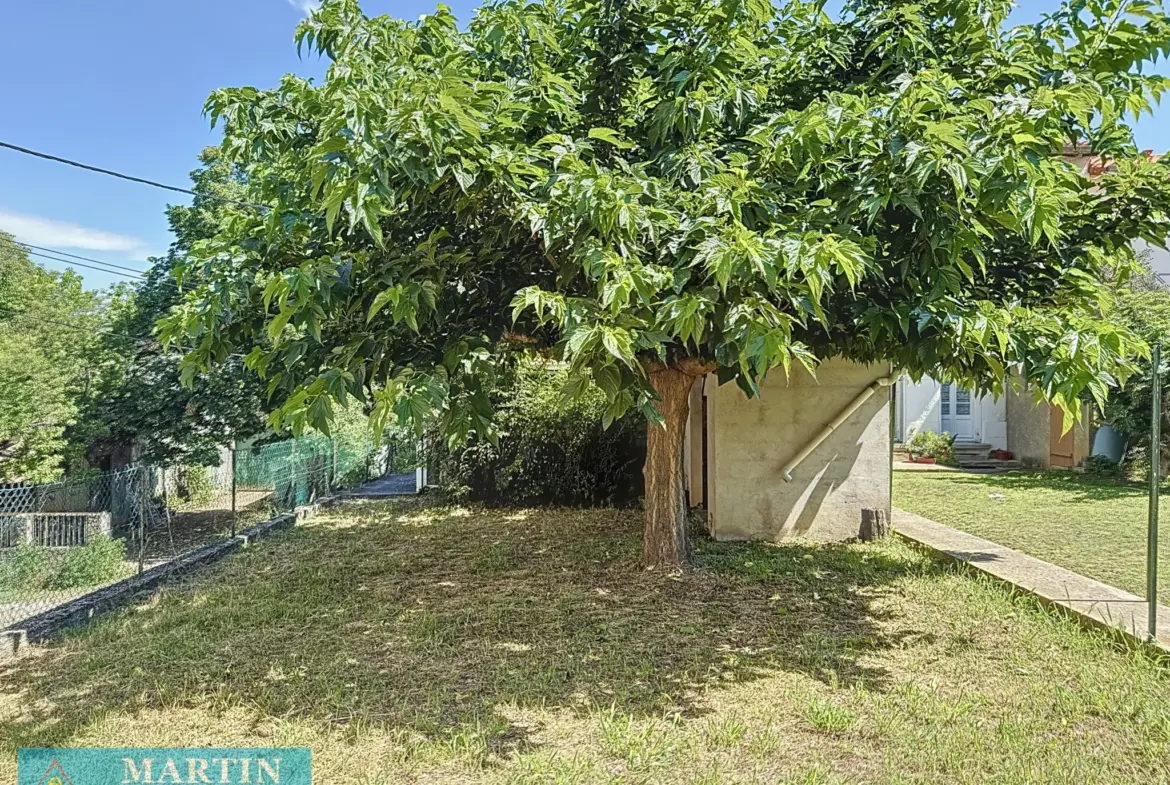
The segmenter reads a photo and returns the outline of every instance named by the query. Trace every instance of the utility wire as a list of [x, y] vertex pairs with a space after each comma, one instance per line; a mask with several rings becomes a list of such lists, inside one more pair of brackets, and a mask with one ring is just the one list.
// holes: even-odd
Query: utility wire
[[268, 211], [269, 206], [219, 196], [212, 194], [200, 194], [188, 189], [173, 186], [146, 179], [133, 176], [33, 150], [0, 140], [0, 146], [20, 153], [121, 179], [170, 191], [198, 197], [200, 196], [239, 206]]
[[[15, 240], [15, 245], [22, 248], [29, 255], [55, 261], [70, 266], [77, 266], [104, 272], [111, 275], [147, 280], [146, 271], [138, 270], [54, 249], [35, 246]], [[195, 291], [196, 287], [186, 286], [188, 287], [177, 287], [179, 292], [185, 294]], [[104, 267], [95, 267], [84, 262], [91, 262], [95, 265], [104, 265]], [[39, 251], [47, 252], [56, 255], [51, 256]], [[118, 268], [117, 270], [107, 269], [106, 267]], [[62, 256], [70, 259], [57, 258]], [[130, 272], [122, 272], [118, 270], [124, 270]]]
[[54, 254], [123, 270], [137, 274], [144, 274], [146, 271], [140, 269], [132, 268], [58, 250], [52, 248], [36, 246], [29, 243], [23, 242], [17, 239], [16, 244], [25, 248]]
[[0, 305], [0, 310], [16, 315], [24, 315], [29, 316], [39, 321], [77, 331], [91, 334], [95, 333], [111, 337], [123, 338], [135, 345], [141, 346], [160, 343], [155, 339], [142, 339], [123, 333], [92, 328], [46, 318], [27, 310], [17, 309], [6, 306]]
[[68, 259], [64, 259], [34, 251], [25, 251], [28, 255], [50, 260], [65, 264], [71, 266], [76, 266], [106, 273], [112, 275], [141, 280], [145, 279], [145, 275], [129, 273], [88, 264]]
[[[4, 311], [14, 315], [27, 315], [42, 322], [89, 334], [97, 333], [105, 336], [122, 338], [137, 346], [144, 346], [152, 344], [162, 344], [159, 339], [142, 339], [123, 333], [80, 326], [43, 317], [26, 310], [12, 308], [8, 306], [0, 305], [0, 311]], [[245, 355], [235, 353], [227, 356], [234, 358], [245, 359]]]
[[136, 345], [140, 346], [159, 342], [153, 339], [142, 339], [123, 333], [80, 326], [43, 317], [39, 314], [35, 314], [27, 310], [12, 308], [8, 306], [0, 305], [0, 311], [4, 311], [14, 315], [24, 315], [29, 316], [39, 321], [90, 334], [95, 333], [112, 337], [117, 337], [125, 339]]

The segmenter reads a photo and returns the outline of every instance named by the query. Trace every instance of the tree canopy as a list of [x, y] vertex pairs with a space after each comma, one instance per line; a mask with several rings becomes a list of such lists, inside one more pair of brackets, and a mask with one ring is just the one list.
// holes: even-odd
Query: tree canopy
[[[173, 272], [196, 242], [214, 235], [225, 200], [238, 197], [245, 188], [236, 173], [215, 147], [201, 154], [201, 167], [190, 174], [196, 196], [191, 205], [170, 206], [166, 214], [175, 239], [166, 255], [155, 259], [123, 307], [113, 315], [112, 326], [103, 339], [107, 352], [117, 358], [83, 411], [78, 437], [97, 452], [116, 445], [134, 445], [137, 459], [160, 465], [217, 463], [220, 448], [234, 440], [253, 436], [265, 430], [265, 388], [253, 373], [246, 371], [237, 357], [182, 384], [179, 353], [166, 351], [157, 335], [157, 322], [183, 299]], [[188, 275], [188, 288], [195, 280]]]
[[[481, 7], [464, 29], [444, 6], [416, 21], [364, 17], [356, 0], [328, 0], [297, 30], [297, 43], [332, 60], [321, 85], [287, 76], [276, 89], [228, 88], [212, 94], [206, 110], [224, 129], [223, 155], [246, 174], [250, 199], [268, 210], [231, 209], [179, 269], [201, 282], [165, 325], [167, 338], [190, 340], [187, 368], [206, 369], [241, 351], [278, 401], [274, 425], [327, 427], [333, 408], [349, 394], [371, 402], [376, 422], [437, 420], [455, 442], [492, 431], [486, 384], [509, 347], [538, 347], [568, 362], [570, 396], [590, 377], [607, 393], [607, 420], [636, 407], [648, 417], [647, 532], [673, 529], [668, 547], [646, 552], [648, 564], [686, 560], [679, 476], [682, 418], [689, 377], [712, 370], [753, 396], [763, 374], [838, 356], [893, 366], [995, 394], [1020, 377], [1071, 413], [1082, 394], [1099, 399], [1131, 373], [1142, 343], [1109, 320], [1106, 269], [1124, 276], [1135, 237], [1162, 245], [1170, 225], [1170, 168], [1138, 161], [1127, 117], [1148, 110], [1167, 84], [1145, 66], [1170, 52], [1170, 23], [1159, 1], [1076, 0], [1035, 25], [1007, 28], [1008, 0], [854, 0], [834, 19], [817, 2], [748, 0], [501, 0]], [[1066, 144], [1084, 141], [1119, 164], [1094, 181], [1060, 156]]]
[[82, 403], [99, 382], [108, 358], [101, 349], [101, 331], [107, 324], [106, 297], [83, 288], [81, 277], [70, 271], [59, 273], [48, 271], [30, 259], [28, 253], [7, 234], [0, 233], [0, 481], [46, 482], [60, 477], [70, 455], [67, 430], [76, 420]]

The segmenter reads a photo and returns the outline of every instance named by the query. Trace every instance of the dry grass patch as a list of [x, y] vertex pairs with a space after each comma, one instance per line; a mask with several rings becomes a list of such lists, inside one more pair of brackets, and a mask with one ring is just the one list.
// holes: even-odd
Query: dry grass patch
[[[240, 554], [201, 577], [142, 606], [125, 610], [0, 671], [0, 738], [6, 747], [67, 745], [152, 746], [311, 746], [317, 783], [755, 783], [1170, 782], [1170, 680], [1163, 670], [984, 582], [939, 566], [904, 545], [763, 545], [699, 543], [699, 569], [678, 576], [654, 575], [637, 570], [641, 531], [636, 511], [497, 511], [433, 508], [401, 502], [353, 504]], [[12, 777], [13, 754], [0, 761], [0, 779]]]

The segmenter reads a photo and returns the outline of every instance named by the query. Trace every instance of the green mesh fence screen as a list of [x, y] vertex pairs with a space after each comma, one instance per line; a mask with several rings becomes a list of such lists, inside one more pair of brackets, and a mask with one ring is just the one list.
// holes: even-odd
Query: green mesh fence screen
[[0, 486], [0, 628], [19, 625], [21, 621], [135, 573], [165, 563], [279, 513], [390, 474], [403, 474], [401, 487], [413, 492], [418, 453], [414, 439], [392, 439], [379, 443], [351, 435], [332, 438], [314, 434], [293, 440], [223, 449], [218, 466], [141, 466], [49, 484]]

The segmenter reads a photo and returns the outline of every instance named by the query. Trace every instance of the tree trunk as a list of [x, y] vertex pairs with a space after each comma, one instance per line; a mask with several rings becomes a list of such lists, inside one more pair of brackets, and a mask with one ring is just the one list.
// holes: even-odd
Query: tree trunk
[[888, 517], [885, 509], [867, 508], [862, 510], [862, 517], [859, 532], [859, 539], [864, 542], [869, 542], [888, 537], [891, 531]]
[[683, 453], [685, 428], [689, 409], [689, 395], [695, 374], [689, 374], [675, 367], [661, 366], [650, 370], [650, 380], [660, 399], [654, 405], [665, 421], [662, 425], [648, 424], [646, 461], [644, 465], [645, 493], [644, 566], [648, 569], [676, 569], [684, 567], [691, 562], [691, 550], [687, 532], [688, 513], [685, 492]]

